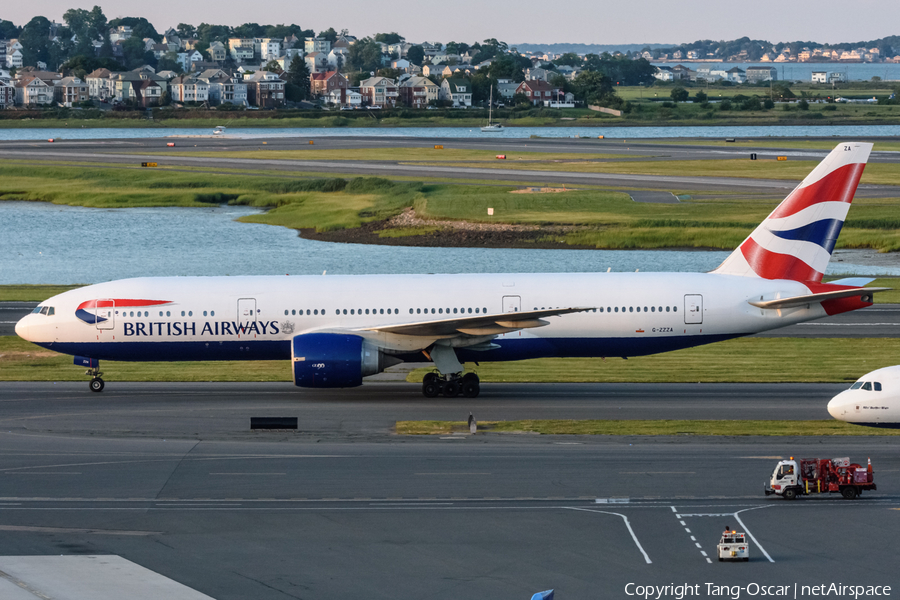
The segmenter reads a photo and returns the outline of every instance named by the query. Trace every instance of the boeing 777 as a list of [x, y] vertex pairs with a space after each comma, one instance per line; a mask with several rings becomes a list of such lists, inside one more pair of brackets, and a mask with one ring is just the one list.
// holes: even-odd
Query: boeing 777
[[49, 298], [16, 325], [16, 334], [45, 348], [76, 356], [75, 363], [88, 366], [92, 391], [103, 390], [99, 361], [289, 360], [295, 385], [316, 388], [360, 386], [364, 378], [404, 361], [432, 361], [437, 369], [425, 377], [422, 390], [426, 396], [478, 396], [479, 380], [475, 373], [464, 373], [464, 362], [508, 361], [542, 357], [625, 357], [655, 354], [749, 335], [869, 306], [878, 288], [864, 288], [859, 280], [821, 282], [873, 144], [849, 142], [839, 144], [718, 268], [709, 273], [608, 273], [209, 277], [135, 278], [91, 285]]

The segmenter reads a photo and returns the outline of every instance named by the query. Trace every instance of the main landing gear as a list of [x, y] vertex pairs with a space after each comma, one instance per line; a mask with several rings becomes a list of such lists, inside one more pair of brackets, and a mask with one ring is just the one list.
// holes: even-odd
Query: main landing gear
[[429, 398], [436, 397], [441, 394], [446, 397], [455, 397], [459, 395], [469, 398], [474, 398], [478, 396], [480, 392], [480, 381], [478, 377], [475, 373], [468, 373], [462, 376], [458, 373], [445, 376], [435, 372], [430, 372], [425, 375], [423, 379], [422, 389], [423, 395]]

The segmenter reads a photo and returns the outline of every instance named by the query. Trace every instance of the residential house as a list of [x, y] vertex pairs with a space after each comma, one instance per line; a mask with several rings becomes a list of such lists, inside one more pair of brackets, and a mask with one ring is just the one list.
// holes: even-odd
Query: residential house
[[431, 43], [426, 41], [421, 44], [425, 56], [432, 57], [436, 55], [441, 52], [443, 48], [442, 44], [436, 43]]
[[5, 109], [14, 106], [16, 98], [16, 89], [14, 85], [4, 80], [0, 80], [0, 109]]
[[392, 107], [397, 104], [399, 96], [399, 90], [397, 84], [393, 80], [383, 77], [372, 77], [360, 82], [359, 91], [362, 97], [363, 103], [372, 106], [387, 106]]
[[422, 70], [423, 75], [427, 77], [435, 76], [440, 78], [442, 71], [448, 66], [440, 63], [424, 64]]
[[62, 79], [54, 85], [54, 98], [56, 102], [70, 108], [74, 104], [89, 100], [89, 89], [87, 83], [79, 78], [70, 76]]
[[[661, 81], [674, 81], [675, 77], [673, 72], [671, 68], [666, 66], [657, 66], [656, 71], [653, 75], [654, 78]], [[702, 76], [702, 73], [698, 72], [698, 76]], [[710, 69], [706, 69], [707, 74]]]
[[93, 71], [85, 77], [85, 82], [88, 86], [88, 92], [90, 97], [99, 99], [102, 101], [114, 96], [114, 88], [111, 89], [109, 84], [112, 78], [112, 72], [105, 68], [101, 68]]
[[214, 62], [221, 63], [225, 61], [228, 54], [224, 44], [218, 41], [213, 41], [210, 45], [207, 51], [210, 59]]
[[828, 77], [828, 71], [813, 71], [811, 74], [811, 81], [814, 83], [827, 83]]
[[53, 87], [36, 76], [26, 75], [16, 80], [15, 86], [16, 90], [16, 105], [33, 106], [50, 105], [53, 101]]
[[751, 66], [746, 69], [746, 79], [748, 83], [755, 83], [765, 81], [773, 81], [777, 80], [777, 69], [774, 67], [769, 67]]
[[688, 67], [679, 64], [671, 68], [672, 73], [675, 80], [695, 80], [697, 76], [696, 72]]
[[[362, 108], [362, 96], [358, 90], [351, 89], [346, 90], [345, 99], [345, 106], [352, 108]], [[340, 93], [336, 91], [332, 93], [332, 97], [329, 101], [329, 103], [334, 104], [336, 103], [336, 97]]]
[[115, 42], [120, 41], [124, 41], [132, 37], [133, 32], [131, 27], [127, 25], [120, 25], [115, 28], [111, 28], [109, 32], [109, 36], [110, 42], [114, 44]]
[[0, 81], [2, 81], [9, 82], [11, 78], [10, 73], [10, 72], [1, 68], [0, 69]]
[[11, 69], [14, 68], [19, 69], [23, 67], [23, 55], [21, 50], [16, 49], [12, 49], [7, 51], [6, 58], [6, 67]]
[[203, 56], [198, 50], [193, 50], [191, 51], [178, 53], [176, 60], [185, 72], [190, 71], [192, 63], [203, 61]]
[[472, 103], [472, 89], [471, 84], [468, 80], [460, 78], [444, 79], [441, 83], [439, 95], [440, 99], [451, 102], [453, 106], [460, 106], [469, 107]]
[[169, 47], [165, 44], [159, 44], [153, 43], [145, 50], [152, 53], [156, 59], [159, 59], [169, 52]]
[[556, 98], [559, 89], [542, 80], [527, 80], [520, 83], [516, 90], [516, 94], [523, 94], [533, 105], [540, 105], [542, 102], [551, 100]]
[[197, 61], [191, 63], [189, 72], [196, 73], [201, 73], [207, 70], [216, 69], [220, 67], [219, 63], [210, 61]]
[[408, 60], [404, 59], [396, 59], [391, 62], [391, 67], [405, 73], [409, 70], [411, 64]]
[[328, 54], [321, 52], [312, 52], [305, 55], [304, 59], [307, 65], [308, 70], [312, 73], [324, 71], [328, 69], [328, 60], [327, 62]]
[[254, 38], [254, 51], [263, 63], [266, 63], [276, 59], [281, 55], [281, 40], [272, 38]]
[[329, 40], [322, 38], [315, 37], [313, 38], [306, 38], [304, 44], [304, 49], [306, 54], [317, 52], [327, 55], [331, 49], [331, 43]]
[[346, 77], [339, 72], [335, 71], [329, 71], [325, 72], [310, 73], [310, 91], [313, 96], [321, 98], [328, 96], [337, 100], [336, 104], [344, 105], [346, 102], [346, 93], [349, 87], [349, 82]]
[[695, 50], [690, 50], [688, 51], [687, 52], [687, 59], [690, 60], [698, 60], [700, 59], [700, 55], [699, 51]]
[[400, 100], [407, 106], [414, 108], [422, 108], [426, 106], [431, 102], [439, 99], [440, 91], [440, 87], [426, 77], [411, 77], [399, 83]]
[[553, 72], [547, 69], [540, 67], [533, 67], [526, 72], [526, 75], [529, 80], [538, 80], [549, 81], [551, 76], [552, 78]]
[[209, 83], [196, 77], [188, 75], [183, 75], [174, 79], [169, 82], [171, 97], [173, 101], [182, 103], [187, 102], [207, 102], [209, 99]]
[[209, 86], [208, 91], [208, 97], [211, 104], [218, 105], [226, 103], [230, 103], [234, 105], [248, 105], [247, 84], [241, 79], [232, 77], [220, 69], [210, 69], [197, 76], [197, 78], [207, 82]]
[[735, 83], [745, 83], [747, 79], [745, 71], [737, 67], [734, 67], [726, 71], [726, 80]]
[[501, 99], [512, 99], [515, 94], [519, 84], [509, 79], [499, 79], [497, 83], [497, 89]]
[[349, 57], [349, 49], [345, 48], [335, 47], [327, 54], [326, 59], [327, 68], [331, 70], [340, 70], [347, 64]]
[[[122, 73], [112, 73], [108, 84], [111, 98], [120, 103], [130, 101], [145, 107], [157, 104], [162, 94], [168, 87], [166, 79], [160, 75], [140, 69]], [[144, 82], [152, 82], [152, 85]]]
[[278, 74], [267, 71], [257, 71], [251, 75], [243, 77], [247, 87], [248, 101], [251, 106], [270, 108], [284, 105], [284, 98], [285, 82]]
[[255, 48], [253, 39], [237, 38], [229, 38], [228, 43], [230, 50], [231, 57], [237, 62], [248, 62], [253, 60], [254, 56]]

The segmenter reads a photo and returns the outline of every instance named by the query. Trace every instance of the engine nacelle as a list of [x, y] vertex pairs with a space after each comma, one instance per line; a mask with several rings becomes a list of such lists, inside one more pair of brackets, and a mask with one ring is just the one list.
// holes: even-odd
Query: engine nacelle
[[361, 385], [364, 376], [377, 374], [389, 366], [403, 362], [398, 359], [385, 355], [376, 347], [359, 336], [342, 334], [324, 333], [312, 333], [295, 336], [292, 341], [292, 361], [294, 382], [296, 386], [317, 388], [354, 387]]

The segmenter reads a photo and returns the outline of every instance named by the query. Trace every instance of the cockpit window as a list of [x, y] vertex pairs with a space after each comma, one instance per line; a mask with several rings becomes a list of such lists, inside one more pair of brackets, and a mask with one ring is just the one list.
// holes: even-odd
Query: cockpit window
[[38, 306], [33, 309], [32, 314], [39, 314], [43, 311], [41, 310], [45, 307]]
[[55, 308], [46, 306], [38, 306], [33, 309], [32, 314], [42, 314], [46, 316], [51, 316], [55, 314]]
[[872, 386], [871, 382], [864, 382], [861, 389], [862, 389], [866, 391], [872, 391]]
[[55, 315], [55, 307], [49, 307], [48, 312], [48, 316], [52, 316]]
[[874, 391], [882, 391], [882, 387], [880, 383], [881, 382], [875, 382], [873, 383], [874, 389]]
[[863, 384], [863, 382], [858, 381], [853, 384], [850, 389], [853, 390], [859, 389]]

